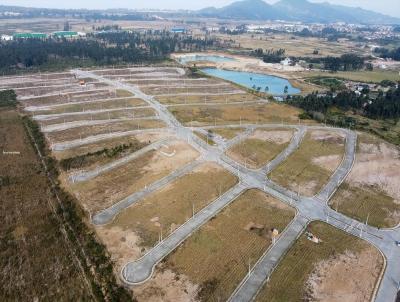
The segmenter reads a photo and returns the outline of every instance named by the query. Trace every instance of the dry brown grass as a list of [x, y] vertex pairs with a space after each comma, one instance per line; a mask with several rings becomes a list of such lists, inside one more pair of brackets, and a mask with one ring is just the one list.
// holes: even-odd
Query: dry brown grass
[[277, 136], [280, 138], [284, 136], [292, 136], [293, 131], [282, 130], [272, 129], [270, 130], [257, 130], [255, 134], [251, 136], [247, 139], [242, 141], [228, 150], [227, 154], [233, 159], [243, 164], [247, 167], [255, 169], [259, 168], [266, 164], [280, 153], [288, 146], [290, 139], [286, 139], [281, 142], [273, 136]]
[[338, 165], [339, 165], [344, 153], [344, 138], [336, 133], [325, 131], [312, 131], [307, 134], [299, 148], [293, 153], [269, 175], [271, 179], [279, 184], [303, 195], [311, 196], [317, 193], [328, 180]]
[[122, 137], [108, 139], [104, 140], [94, 143], [84, 145], [74, 148], [61, 151], [57, 151], [53, 152], [54, 157], [59, 160], [63, 159], [82, 155], [86, 154], [90, 152], [95, 152], [101, 150], [105, 148], [111, 149], [119, 145], [132, 143], [138, 140], [142, 143], [146, 143], [149, 144], [166, 137], [168, 133], [161, 131], [157, 132], [151, 133], [139, 133], [135, 135], [130, 135]]
[[107, 124], [96, 125], [90, 126], [85, 126], [64, 130], [55, 132], [47, 133], [46, 135], [48, 139], [51, 143], [54, 143], [86, 138], [87, 137], [98, 135], [122, 131], [126, 131], [142, 129], [161, 128], [166, 125], [160, 120], [133, 120], [131, 121], [126, 121], [114, 122]]
[[[318, 301], [307, 284], [312, 276], [320, 276], [318, 287], [330, 287], [323, 301], [359, 301], [370, 301], [374, 288], [384, 264], [380, 252], [368, 243], [322, 222], [314, 222], [309, 225], [308, 230], [321, 239], [323, 243], [316, 244], [312, 242], [303, 234], [284, 257], [272, 274], [270, 280], [262, 289], [256, 299], [257, 302], [262, 301], [274, 302], [287, 301]], [[356, 259], [367, 253], [369, 258], [364, 261], [362, 268], [358, 262], [352, 267], [347, 267], [342, 263], [332, 262], [331, 260], [339, 259], [349, 252], [354, 254]], [[319, 267], [325, 260], [326, 272], [320, 271]], [[342, 266], [338, 275], [333, 272]], [[333, 273], [330, 279], [325, 277], [328, 273]], [[355, 263], [350, 259], [344, 259], [349, 263]]]
[[66, 116], [62, 116], [45, 120], [41, 120], [40, 124], [45, 126], [47, 125], [60, 124], [70, 122], [79, 121], [102, 120], [125, 119], [131, 119], [143, 117], [154, 117], [155, 113], [154, 109], [150, 108], [142, 108], [140, 109], [131, 109], [125, 110], [125, 109], [108, 112], [78, 114], [75, 114]]
[[169, 109], [175, 116], [178, 120], [187, 125], [190, 125], [193, 120], [194, 124], [202, 125], [224, 124], [249, 123], [296, 123], [298, 120], [298, 116], [302, 111], [298, 109], [284, 104], [280, 104], [273, 102], [267, 104], [255, 105], [239, 105], [203, 106], [170, 107]]
[[90, 110], [98, 110], [120, 108], [127, 108], [132, 107], [143, 106], [147, 105], [143, 100], [134, 98], [127, 99], [111, 99], [107, 101], [92, 102], [88, 103], [72, 104], [68, 104], [64, 106], [55, 107], [54, 109], [36, 112], [36, 114], [54, 114], [76, 112], [82, 112]]
[[158, 151], [150, 151], [122, 166], [107, 172], [93, 179], [86, 182], [73, 184], [69, 185], [71, 189], [87, 210], [93, 213], [99, 210], [106, 208], [150, 184], [171, 173], [171, 172], [195, 159], [199, 154], [188, 145], [180, 141], [176, 141], [169, 144], [171, 150], [176, 150], [176, 154], [172, 157], [167, 157]]
[[294, 210], [270, 196], [258, 190], [249, 190], [241, 195], [219, 214], [204, 225], [188, 239], [174, 252], [165, 260], [165, 267], [173, 270], [179, 275], [187, 276], [193, 283], [199, 284], [201, 288], [198, 294], [198, 299], [202, 301], [225, 301], [247, 273], [249, 262], [253, 265], [265, 251], [271, 243], [271, 229], [276, 228], [281, 232], [294, 216]]
[[241, 133], [244, 132], [244, 128], [216, 128], [211, 130], [213, 131], [211, 132], [215, 133], [228, 140], [232, 139]]
[[[111, 249], [115, 251], [113, 257], [116, 258], [121, 265], [125, 262], [132, 259], [127, 259], [126, 255], [122, 249], [118, 249], [118, 246], [123, 246], [125, 242], [122, 237], [126, 237], [126, 233], [134, 233], [137, 238], [135, 244], [140, 248], [142, 252], [152, 247], [158, 242], [161, 230], [164, 238], [178, 227], [192, 217], [193, 209], [197, 212], [216, 199], [220, 193], [224, 193], [237, 182], [237, 178], [221, 167], [213, 163], [205, 163], [198, 167], [190, 173], [178, 179], [172, 183], [130, 207], [120, 214], [111, 224], [106, 226], [104, 231], [100, 231], [103, 235], [103, 240], [106, 244], [113, 243]], [[112, 243], [107, 236], [107, 232], [112, 232]], [[114, 230], [121, 230], [121, 232], [114, 232]]]
[[[192, 95], [184, 96], [186, 95], [168, 96], [156, 96], [156, 98], [160, 103], [168, 105], [181, 104], [205, 103], [203, 104], [212, 103], [219, 103], [224, 104], [222, 103], [237, 102], [251, 102], [259, 99], [255, 96], [250, 94], [244, 93], [243, 94], [225, 95], [203, 95], [205, 96], [197, 95], [194, 96]], [[208, 93], [208, 88], [203, 88], [203, 92], [207, 91]]]
[[24, 130], [21, 120], [15, 110], [9, 109], [0, 109], [0, 149], [6, 151], [18, 151], [21, 155], [6, 155], [0, 153], [0, 267], [1, 274], [0, 295], [0, 301], [26, 301], [30, 300], [45, 301], [87, 301], [91, 299], [90, 293], [86, 286], [69, 250], [57, 223], [49, 206], [49, 202], [53, 197], [50, 191], [47, 177], [42, 168]]

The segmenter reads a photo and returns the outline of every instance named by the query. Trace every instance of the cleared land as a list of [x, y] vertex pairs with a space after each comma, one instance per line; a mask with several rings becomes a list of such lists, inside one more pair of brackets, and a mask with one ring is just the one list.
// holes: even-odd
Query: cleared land
[[90, 292], [86, 287], [82, 276], [77, 268], [49, 204], [53, 198], [50, 191], [47, 177], [40, 164], [24, 130], [21, 120], [16, 111], [9, 109], [0, 109], [0, 148], [5, 151], [14, 152], [20, 152], [20, 155], [0, 154], [0, 221], [0, 269], [1, 273], [0, 296], [0, 301], [25, 301], [32, 300], [41, 301], [45, 300], [56, 301], [86, 301], [91, 300]]
[[192, 217], [193, 211], [196, 213], [234, 185], [237, 181], [236, 177], [214, 163], [205, 163], [198, 167], [192, 172], [182, 177], [160, 190], [130, 207], [123, 212], [109, 225], [97, 229], [99, 236], [107, 246], [118, 265], [120, 267], [128, 261], [136, 259], [148, 249], [154, 246], [158, 241], [162, 232], [164, 238], [187, 220]]
[[[107, 99], [95, 102], [90, 101], [85, 103], [71, 104], [66, 103], [66, 105], [59, 106], [44, 110], [36, 111], [36, 114], [55, 114], [77, 112], [82, 112], [90, 110], [100, 110], [120, 108], [127, 108], [148, 105], [142, 100], [133, 98], [121, 99], [113, 99], [115, 98], [107, 100]], [[56, 103], [52, 105], [57, 105]]]
[[378, 278], [383, 266], [383, 260], [379, 251], [366, 242], [347, 234], [340, 230], [321, 222], [313, 222], [307, 227], [308, 231], [323, 241], [317, 244], [307, 239], [307, 234], [303, 234], [284, 257], [272, 274], [270, 280], [263, 288], [257, 297], [256, 301], [312, 301], [347, 302], [370, 301]]
[[[195, 104], [204, 103], [220, 103], [239, 102], [237, 103], [244, 102], [250, 102], [258, 100], [259, 98], [251, 94], [247, 94], [243, 92], [243, 94], [211, 95], [203, 95], [205, 96], [197, 95], [191, 95], [161, 96], [156, 96], [156, 98], [160, 103], [168, 105], [181, 104], [190, 104], [197, 103]], [[202, 92], [209, 92], [207, 88], [203, 88]]]
[[45, 117], [39, 121], [42, 126], [67, 123], [69, 122], [84, 121], [109, 120], [113, 123], [113, 120], [122, 119], [129, 119], [133, 121], [135, 118], [150, 117], [155, 117], [155, 111], [151, 108], [143, 108], [141, 109], [122, 109], [113, 111], [105, 112], [89, 113], [91, 112], [73, 114], [71, 115], [64, 115], [52, 117]]
[[[188, 279], [199, 288], [195, 297], [191, 300], [210, 301], [225, 301], [247, 273], [249, 262], [252, 266], [265, 251], [271, 243], [271, 229], [276, 228], [281, 232], [294, 216], [294, 210], [288, 206], [282, 203], [258, 190], [248, 190], [240, 196], [231, 204], [197, 231], [165, 260], [159, 269], [164, 270], [172, 270], [176, 275], [176, 279]], [[152, 293], [156, 295], [160, 293], [156, 290]]]
[[279, 184], [303, 195], [310, 196], [316, 194], [329, 179], [340, 163], [344, 153], [344, 137], [337, 133], [326, 130], [313, 130], [307, 133], [299, 148], [293, 153], [269, 175], [272, 180]]
[[261, 167], [270, 161], [287, 147], [293, 134], [293, 130], [281, 129], [262, 130], [258, 129], [247, 139], [242, 141], [228, 150], [227, 154], [233, 159], [251, 168], [256, 169]]
[[167, 136], [167, 133], [162, 131], [157, 131], [159, 132], [139, 133], [133, 136], [131, 135], [129, 136], [113, 138], [99, 141], [99, 142], [88, 144], [74, 148], [61, 151], [57, 151], [53, 152], [54, 157], [59, 160], [79, 156], [84, 155], [90, 152], [96, 152], [106, 148], [111, 149], [116, 147], [119, 145], [124, 144], [135, 143], [137, 139], [143, 144], [149, 144]]
[[127, 121], [115, 122], [107, 124], [96, 125], [92, 126], [85, 126], [64, 130], [55, 132], [47, 133], [46, 135], [49, 141], [53, 143], [68, 141], [78, 139], [83, 139], [87, 137], [92, 136], [109, 133], [132, 130], [141, 129], [161, 128], [166, 125], [160, 120], [133, 120], [131, 121]]
[[243, 123], [278, 123], [282, 122], [287, 123], [296, 123], [298, 120], [298, 116], [301, 112], [301, 110], [287, 105], [271, 102], [267, 104], [257, 105], [244, 105], [198, 106], [170, 107], [169, 109], [179, 121], [187, 125], [193, 125], [234, 124], [242, 122]]
[[234, 138], [245, 130], [244, 128], [215, 128], [211, 130], [214, 133], [228, 140], [232, 139]]
[[343, 213], [348, 216], [358, 220], [364, 222], [368, 219], [368, 223], [377, 227], [395, 227], [400, 221], [400, 192], [399, 187], [400, 153], [398, 148], [379, 139], [366, 134], [360, 134], [358, 137], [358, 147], [356, 155], [356, 160], [353, 168], [345, 182], [341, 186], [330, 202], [331, 207]]
[[170, 157], [165, 155], [159, 151], [150, 151], [122, 166], [105, 173], [89, 181], [70, 185], [71, 189], [87, 210], [92, 213], [102, 209], [106, 208], [150, 184], [163, 177], [180, 167], [194, 160], [199, 154], [188, 145], [179, 141], [173, 141], [169, 144], [169, 148], [164, 152], [168, 152], [176, 151], [174, 156]]

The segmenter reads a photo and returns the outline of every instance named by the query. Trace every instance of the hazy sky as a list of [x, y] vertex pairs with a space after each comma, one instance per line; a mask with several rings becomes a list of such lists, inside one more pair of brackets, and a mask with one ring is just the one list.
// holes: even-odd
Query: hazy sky
[[[0, 4], [7, 5], [12, 5], [59, 8], [95, 8], [99, 9], [110, 8], [124, 8], [141, 9], [145, 8], [174, 9], [197, 9], [209, 6], [214, 6], [219, 7], [235, 1], [231, 0], [203, 0], [199, 1], [175, 0], [152, 0], [148, 1], [142, 0], [71, 0], [65, 1], [43, 0], [0, 0]], [[356, 6], [372, 10], [394, 16], [400, 17], [400, 0], [310, 0], [314, 2], [321, 2], [325, 1], [336, 4], [341, 4], [351, 6]], [[273, 3], [278, 0], [266, 0], [266, 2]]]

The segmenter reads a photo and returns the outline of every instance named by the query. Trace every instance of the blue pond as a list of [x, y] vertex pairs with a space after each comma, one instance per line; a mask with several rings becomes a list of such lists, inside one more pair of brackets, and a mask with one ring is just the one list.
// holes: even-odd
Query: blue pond
[[203, 68], [202, 71], [208, 75], [217, 77], [233, 82], [251, 89], [256, 89], [261, 86], [260, 91], [268, 93], [274, 95], [283, 95], [284, 93], [285, 86], [289, 87], [288, 88], [287, 94], [293, 94], [300, 93], [300, 90], [292, 86], [288, 80], [278, 77], [269, 75], [253, 73], [237, 71], [233, 71], [214, 68]]
[[214, 63], [224, 62], [235, 61], [235, 59], [229, 57], [213, 55], [190, 55], [182, 57], [179, 60], [180, 63], [185, 64], [188, 62], [205, 61], [216, 62]]

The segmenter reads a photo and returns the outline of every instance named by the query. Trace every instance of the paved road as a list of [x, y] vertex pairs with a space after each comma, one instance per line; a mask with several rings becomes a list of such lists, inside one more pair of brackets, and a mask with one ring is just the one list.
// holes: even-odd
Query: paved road
[[[394, 240], [400, 239], [400, 228], [389, 230], [379, 230], [370, 226], [366, 226], [361, 223], [334, 211], [326, 203], [345, 178], [353, 165], [356, 142], [356, 135], [353, 131], [342, 129], [327, 127], [304, 126], [300, 127], [293, 125], [288, 127], [298, 127], [299, 130], [289, 146], [289, 149], [284, 151], [276, 162], [257, 171], [247, 169], [226, 156], [221, 150], [222, 148], [209, 146], [194, 135], [190, 129], [182, 126], [165, 106], [155, 101], [153, 97], [143, 94], [137, 87], [116, 81], [108, 80], [97, 76], [98, 80], [104, 81], [110, 85], [130, 91], [147, 102], [156, 110], [160, 117], [179, 138], [187, 140], [191, 145], [201, 152], [203, 158], [217, 162], [233, 173], [237, 173], [240, 178], [240, 183], [217, 200], [202, 210], [168, 237], [162, 241], [139, 260], [128, 263], [123, 270], [123, 280], [128, 283], [135, 284], [143, 282], [150, 277], [155, 265], [171, 252], [193, 232], [206, 222], [247, 188], [256, 187], [297, 208], [298, 215], [294, 221], [280, 237], [277, 243], [268, 251], [259, 260], [232, 295], [231, 299], [235, 301], [251, 301], [267, 279], [271, 272], [270, 268], [274, 267], [286, 250], [294, 243], [307, 221], [322, 220], [353, 235], [363, 238], [378, 247], [385, 256], [387, 264], [376, 298], [378, 302], [394, 301], [397, 291], [397, 283], [400, 279], [400, 249], [394, 246]], [[294, 192], [280, 186], [265, 178], [265, 172], [271, 170], [286, 158], [287, 154], [295, 150], [306, 129], [324, 129], [346, 133], [346, 145], [344, 159], [327, 184], [314, 198], [299, 196]], [[82, 75], [97, 78], [93, 73], [74, 71]], [[104, 220], [100, 219], [101, 223], [108, 221], [114, 217], [115, 213]], [[122, 205], [117, 212], [124, 209], [127, 205]], [[236, 127], [241, 126], [236, 124], [229, 126]], [[282, 126], [280, 125], [268, 125], [272, 127]], [[202, 127], [207, 130], [213, 127]], [[263, 125], [247, 125], [258, 127]], [[93, 223], [99, 223], [98, 219]], [[135, 201], [141, 199], [136, 197]]]
[[156, 264], [160, 262], [163, 258], [171, 252], [182, 242], [200, 227], [219, 212], [243, 192], [246, 188], [244, 185], [238, 184], [225, 193], [219, 198], [198, 212], [189, 220], [178, 228], [169, 236], [162, 241], [141, 258], [136, 261], [128, 263], [123, 269], [122, 273], [124, 277], [129, 283], [136, 284], [142, 283], [151, 277], [153, 271]]
[[266, 165], [265, 166], [261, 168], [262, 173], [265, 175], [269, 174], [272, 170], [276, 168], [280, 163], [287, 159], [290, 154], [297, 150], [305, 135], [307, 128], [303, 126], [299, 126], [296, 131], [291, 140], [287, 148], [284, 150], [276, 157]]
[[269, 276], [278, 264], [281, 258], [281, 256], [285, 254], [295, 241], [301, 234], [309, 222], [307, 218], [297, 215], [284, 232], [284, 236], [282, 236], [277, 240], [275, 244], [270, 247], [258, 261], [256, 265], [252, 269], [229, 299], [229, 301], [240, 302], [245, 302], [249, 301], [249, 297], [255, 297], [261, 288], [260, 285], [262, 286], [266, 281], [266, 276]]

